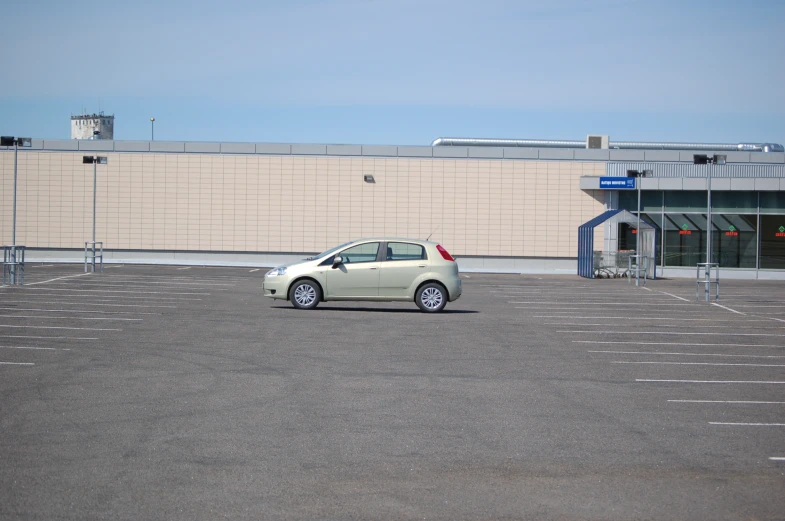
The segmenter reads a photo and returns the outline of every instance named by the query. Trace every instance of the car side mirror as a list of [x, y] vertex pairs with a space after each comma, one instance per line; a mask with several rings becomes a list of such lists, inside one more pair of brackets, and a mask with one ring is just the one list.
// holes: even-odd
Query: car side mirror
[[332, 268], [334, 269], [338, 267], [343, 261], [342, 257], [340, 256], [335, 256], [333, 260]]

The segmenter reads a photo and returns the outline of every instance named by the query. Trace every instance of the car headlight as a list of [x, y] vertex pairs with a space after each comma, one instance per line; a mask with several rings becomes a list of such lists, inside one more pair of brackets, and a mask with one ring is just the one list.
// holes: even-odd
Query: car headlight
[[269, 278], [278, 276], [283, 275], [286, 273], [287, 268], [285, 267], [280, 267], [272, 270], [266, 273], [265, 277]]

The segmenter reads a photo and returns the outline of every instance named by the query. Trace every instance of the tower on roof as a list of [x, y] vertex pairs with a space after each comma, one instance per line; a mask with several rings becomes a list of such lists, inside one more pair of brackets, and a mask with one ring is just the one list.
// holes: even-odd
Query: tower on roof
[[114, 115], [105, 115], [103, 111], [98, 113], [88, 114], [85, 110], [81, 115], [71, 115], [71, 139], [78, 139], [83, 140], [90, 139], [113, 140], [114, 120]]

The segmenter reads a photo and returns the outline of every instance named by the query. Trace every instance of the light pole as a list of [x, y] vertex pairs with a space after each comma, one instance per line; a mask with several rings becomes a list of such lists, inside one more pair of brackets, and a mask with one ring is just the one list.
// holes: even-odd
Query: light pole
[[[97, 189], [97, 164], [107, 164], [108, 161], [106, 156], [83, 156], [83, 164], [93, 164], [94, 168], [93, 199], [92, 237], [92, 268], [95, 273], [96, 243], [96, 203], [97, 197], [96, 198]], [[101, 265], [103, 264], [101, 254]]]
[[636, 178], [637, 198], [637, 225], [635, 235], [636, 233], [636, 255], [640, 255], [640, 234], [641, 206], [641, 182], [639, 178], [651, 176], [654, 172], [651, 170], [645, 170], [641, 171], [635, 170], [627, 170], [627, 177], [632, 177]]
[[[17, 256], [16, 233], [17, 209], [17, 190], [18, 168], [18, 150], [19, 146], [26, 147], [31, 147], [31, 138], [16, 137], [8, 136], [2, 136], [0, 139], [0, 146], [14, 146], [14, 174], [13, 197], [13, 213], [12, 236], [12, 242], [10, 246], [10, 250], [6, 252], [5, 256], [10, 263], [10, 280], [11, 284], [17, 284], [17, 273], [16, 269], [18, 260]], [[22, 272], [24, 271], [23, 253], [21, 262]]]
[[155, 118], [153, 117], [150, 118], [151, 124], [151, 141], [154, 141], [154, 126]]

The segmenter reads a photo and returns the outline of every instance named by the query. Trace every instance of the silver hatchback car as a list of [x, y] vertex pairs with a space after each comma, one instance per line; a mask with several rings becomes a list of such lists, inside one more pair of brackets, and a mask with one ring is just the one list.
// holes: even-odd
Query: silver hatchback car
[[322, 301], [414, 301], [423, 312], [439, 312], [450, 302], [461, 297], [462, 286], [456, 261], [442, 246], [434, 242], [412, 239], [377, 238], [352, 241], [330, 249], [316, 256], [275, 268], [265, 275], [263, 288], [265, 296], [275, 299], [289, 300], [296, 309], [313, 309]]

